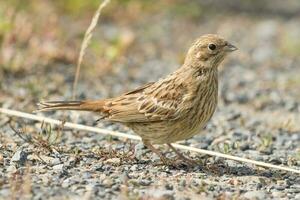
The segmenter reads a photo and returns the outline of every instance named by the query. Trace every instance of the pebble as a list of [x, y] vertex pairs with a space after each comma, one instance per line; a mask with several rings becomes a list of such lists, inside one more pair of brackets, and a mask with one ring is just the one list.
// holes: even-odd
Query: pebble
[[243, 197], [248, 199], [251, 200], [262, 200], [266, 198], [266, 193], [263, 191], [249, 191], [242, 195]]
[[15, 173], [17, 170], [16, 166], [12, 165], [8, 166], [10, 167], [7, 167], [6, 171], [10, 173]]
[[143, 179], [139, 181], [139, 184], [142, 186], [148, 186], [153, 182], [146, 179]]
[[180, 181], [179, 185], [183, 187], [187, 186], [186, 185], [186, 181], [187, 180], [184, 179], [180, 180]]
[[54, 170], [60, 171], [63, 170], [64, 165], [62, 164], [57, 164], [59, 165], [54, 165], [53, 167], [53, 171]]
[[59, 158], [55, 158], [51, 160], [51, 164], [52, 166], [59, 165], [61, 162]]
[[114, 165], [119, 164], [120, 164], [121, 161], [120, 158], [109, 158], [111, 159], [107, 159], [106, 162], [106, 163], [111, 164], [116, 164]]
[[130, 178], [127, 173], [123, 173], [120, 177], [120, 182], [122, 183], [126, 183]]
[[92, 178], [92, 174], [89, 172], [83, 172], [85, 173], [81, 173], [83, 174], [81, 175], [83, 179], [87, 180], [91, 178]]
[[174, 189], [173, 185], [169, 184], [166, 184], [165, 187], [167, 190], [173, 190]]
[[175, 198], [173, 194], [163, 194], [160, 199], [169, 200], [175, 200]]
[[134, 165], [132, 166], [131, 166], [130, 170], [133, 171], [137, 171], [138, 169], [138, 165]]
[[112, 186], [113, 184], [113, 182], [111, 178], [105, 178], [102, 183], [103, 183], [104, 186], [108, 188]]
[[119, 191], [120, 189], [120, 185], [116, 185], [118, 184], [114, 185], [113, 184], [112, 189], [114, 191]]
[[144, 154], [145, 153], [144, 150], [145, 147], [144, 147], [143, 143], [140, 143], [136, 144], [134, 149], [135, 155], [136, 158], [140, 160]]
[[13, 156], [12, 155], [11, 161], [14, 162], [18, 163], [20, 165], [24, 165], [27, 159], [28, 154], [24, 151], [22, 150], [17, 150]]
[[71, 184], [70, 179], [65, 179], [62, 183], [62, 187], [65, 188], [70, 187]]
[[273, 197], [279, 199], [277, 198], [281, 198], [285, 196], [285, 193], [283, 192], [278, 191], [274, 191], [273, 193], [272, 191], [272, 195]]
[[300, 199], [300, 191], [297, 195], [296, 193], [295, 199]]

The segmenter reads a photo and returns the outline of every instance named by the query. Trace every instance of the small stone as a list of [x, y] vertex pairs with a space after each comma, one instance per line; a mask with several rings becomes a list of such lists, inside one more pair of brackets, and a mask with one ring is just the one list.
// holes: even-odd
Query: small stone
[[58, 171], [62, 170], [64, 165], [63, 164], [60, 164], [53, 166], [53, 170], [57, 170]]
[[242, 151], [245, 151], [250, 149], [250, 147], [248, 143], [243, 143], [240, 147], [241, 152]]
[[256, 189], [261, 189], [263, 186], [263, 184], [261, 183], [257, 183], [256, 185]]
[[19, 150], [16, 152], [15, 153], [11, 159], [12, 162], [15, 162], [21, 165], [24, 165], [27, 159], [28, 154], [24, 151], [23, 150]]
[[173, 190], [173, 185], [169, 184], [166, 184], [165, 187], [167, 190]]
[[144, 147], [143, 143], [138, 143], [137, 146], [136, 144], [134, 148], [135, 156], [137, 159], [141, 159], [142, 157], [145, 152], [143, 151]]
[[98, 195], [100, 198], [104, 198], [106, 193], [105, 193], [104, 189], [103, 191], [99, 191], [98, 194]]
[[182, 179], [184, 180], [181, 180], [179, 184], [180, 186], [185, 187], [186, 185], [186, 180]]
[[14, 165], [10, 165], [7, 169], [7, 172], [11, 173], [15, 173], [17, 170], [15, 166]]
[[85, 179], [90, 179], [92, 176], [92, 174], [88, 172], [85, 172], [82, 174], [82, 178]]
[[279, 191], [274, 191], [276, 192], [272, 192], [272, 196], [276, 198], [280, 198], [285, 196], [285, 194], [284, 193]]
[[62, 186], [64, 188], [66, 188], [70, 186], [70, 179], [65, 179], [62, 183], [61, 187]]
[[286, 187], [281, 185], [273, 187], [277, 190], [281, 191], [285, 190]]
[[92, 166], [91, 170], [94, 171], [100, 171], [100, 172], [104, 171], [103, 168], [103, 164], [102, 163], [98, 163], [96, 164], [93, 166]]
[[102, 183], [103, 183], [103, 185], [107, 188], [111, 187], [113, 184], [113, 183], [112, 179], [108, 178], [107, 178], [105, 179], [104, 179]]
[[113, 185], [112, 188], [113, 191], [119, 191], [120, 189], [120, 185]]
[[246, 192], [243, 196], [244, 198], [252, 200], [256, 200], [265, 199], [266, 197], [266, 193], [262, 191], [250, 191]]
[[121, 178], [119, 178], [122, 183], [126, 183], [129, 179], [130, 178], [127, 173], [123, 173], [120, 177]]
[[142, 186], [149, 186], [152, 182], [146, 179], [145, 180], [143, 179], [139, 181], [139, 184]]
[[75, 157], [70, 157], [68, 161], [64, 163], [66, 164], [65, 165], [71, 168], [75, 167], [77, 161]]
[[130, 168], [131, 172], [132, 170], [133, 172], [138, 170], [138, 165], [134, 165]]
[[68, 174], [69, 174], [67, 170], [62, 169], [59, 174], [59, 178], [62, 178], [68, 176]]
[[111, 159], [107, 159], [106, 162], [106, 163], [113, 164], [120, 164], [121, 160], [120, 162], [120, 158], [109, 158]]
[[99, 179], [102, 183], [106, 178], [106, 175], [104, 174], [100, 174]]
[[175, 200], [175, 197], [171, 194], [166, 194], [162, 195], [162, 198], [160, 199], [169, 200]]
[[11, 199], [11, 188], [1, 188], [0, 193], [1, 200], [2, 199]]
[[59, 158], [55, 158], [51, 160], [51, 164], [52, 166], [59, 165], [61, 162]]

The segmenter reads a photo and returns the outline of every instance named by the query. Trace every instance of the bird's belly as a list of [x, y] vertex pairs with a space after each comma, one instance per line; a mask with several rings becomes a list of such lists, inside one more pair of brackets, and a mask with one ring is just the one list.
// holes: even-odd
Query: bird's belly
[[148, 140], [152, 142], [150, 143], [156, 144], [160, 144], [169, 143], [168, 140], [174, 130], [174, 126], [178, 126], [178, 124], [174, 124], [170, 122], [151, 122], [147, 123], [136, 123], [128, 125], [132, 130], [144, 140]]
[[180, 120], [165, 122], [157, 122], [153, 123], [153, 122], [146, 123], [132, 124], [128, 126], [138, 135], [144, 140], [148, 140], [152, 142], [154, 144], [160, 144], [171, 143], [182, 140], [187, 139], [199, 133], [201, 130], [206, 124], [209, 119], [204, 121], [198, 121], [195, 126], [194, 124], [193, 127], [186, 119], [184, 120]]

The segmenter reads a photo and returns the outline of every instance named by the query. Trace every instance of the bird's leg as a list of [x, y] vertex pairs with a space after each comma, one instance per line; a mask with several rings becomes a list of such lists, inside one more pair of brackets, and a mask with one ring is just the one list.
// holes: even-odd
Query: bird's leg
[[185, 161], [194, 166], [199, 164], [197, 162], [197, 161], [191, 159], [186, 157], [175, 148], [169, 143], [167, 145], [170, 147], [173, 152], [175, 152], [175, 153], [181, 160]]
[[146, 140], [143, 140], [143, 143], [146, 147], [159, 156], [160, 160], [166, 165], [170, 165], [170, 161], [157, 149], [152, 145], [150, 141]]

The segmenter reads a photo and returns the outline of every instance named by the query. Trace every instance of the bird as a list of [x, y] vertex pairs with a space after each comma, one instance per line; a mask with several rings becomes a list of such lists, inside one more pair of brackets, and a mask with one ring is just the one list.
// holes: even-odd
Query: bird
[[207, 34], [201, 36], [192, 44], [187, 53], [183, 63], [177, 70], [163, 78], [155, 82], [150, 82], [133, 90], [116, 97], [97, 100], [67, 101], [51, 101], [38, 103], [39, 109], [36, 111], [70, 110], [91, 111], [99, 114], [101, 118], [113, 122], [120, 123], [128, 127], [141, 137], [143, 144], [150, 150], [158, 155], [163, 164], [169, 165], [171, 160], [152, 145], [160, 145], [167, 144], [172, 151], [174, 151], [179, 158], [190, 163], [192, 160], [186, 157], [173, 147], [172, 143], [190, 138], [201, 131], [212, 117], [216, 109], [218, 100], [218, 68], [220, 64], [228, 54], [238, 49], [238, 48], [223, 38], [215, 34]]

